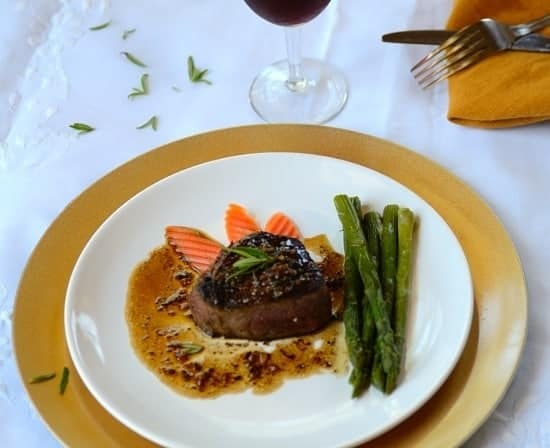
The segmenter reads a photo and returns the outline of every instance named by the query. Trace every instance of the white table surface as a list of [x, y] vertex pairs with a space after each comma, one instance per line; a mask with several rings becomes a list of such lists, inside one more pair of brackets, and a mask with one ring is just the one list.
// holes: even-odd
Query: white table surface
[[[262, 67], [285, 56], [282, 30], [257, 18], [241, 0], [132, 0], [0, 0], [0, 223], [0, 447], [56, 447], [60, 444], [41, 422], [25, 394], [15, 367], [11, 344], [11, 312], [15, 293], [24, 265], [42, 234], [67, 204], [91, 184], [121, 164], [157, 146], [190, 135], [219, 128], [261, 122], [249, 106], [247, 95], [250, 81]], [[328, 60], [345, 71], [351, 88], [347, 107], [330, 125], [371, 134], [400, 143], [438, 162], [470, 184], [499, 215], [516, 244], [524, 266], [529, 290], [528, 338], [519, 370], [506, 396], [485, 424], [467, 441], [466, 447], [550, 447], [550, 324], [550, 288], [547, 271], [550, 261], [548, 195], [550, 191], [550, 123], [508, 130], [480, 130], [456, 126], [446, 120], [447, 96], [445, 84], [425, 93], [417, 88], [408, 69], [428, 48], [380, 43], [382, 33], [401, 29], [442, 27], [450, 10], [452, 0], [386, 0], [378, 3], [361, 0], [335, 0], [321, 16], [304, 27], [303, 54]], [[209, 68], [213, 86], [191, 84], [187, 79], [186, 56], [193, 55], [199, 68]], [[150, 74], [151, 95], [130, 102], [126, 97], [144, 71]], [[135, 54], [150, 66], [145, 71], [125, 61], [119, 52], [126, 50]], [[68, 125], [78, 121], [96, 126], [97, 131], [79, 137]], [[160, 117], [158, 131], [134, 129], [153, 115]], [[110, 27], [92, 33], [88, 28], [112, 19]], [[124, 29], [137, 28], [127, 40], [120, 39]]]

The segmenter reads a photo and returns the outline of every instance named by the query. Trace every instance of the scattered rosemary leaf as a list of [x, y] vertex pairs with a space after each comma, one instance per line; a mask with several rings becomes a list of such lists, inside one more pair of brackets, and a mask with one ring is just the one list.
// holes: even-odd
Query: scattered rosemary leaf
[[155, 303], [157, 306], [158, 310], [162, 309], [170, 304], [175, 302], [183, 298], [184, 298], [185, 289], [181, 288], [177, 288], [179, 289], [167, 297], [163, 297], [161, 296], [156, 298]]
[[34, 377], [28, 382], [31, 384], [35, 384], [44, 382], [52, 379], [57, 375], [54, 373], [47, 373], [49, 374], [45, 374]]
[[143, 67], [147, 67], [147, 65], [137, 58], [130, 53], [128, 52], [121, 52], [121, 54], [125, 56], [129, 61], [138, 66]]
[[173, 90], [177, 92], [181, 92], [182, 90], [176, 86], [173, 86], [171, 87], [172, 89]]
[[135, 27], [134, 29], [125, 30], [122, 35], [122, 39], [125, 40], [132, 34], [136, 31]]
[[191, 82], [196, 83], [202, 82], [210, 85], [212, 84], [211, 80], [205, 79], [206, 74], [208, 73], [208, 69], [201, 70], [196, 67], [192, 56], [188, 56], [187, 62], [188, 68], [188, 75]]
[[64, 367], [62, 373], [61, 381], [60, 382], [59, 387], [59, 391], [60, 395], [63, 395], [65, 391], [68, 384], [69, 378], [69, 369], [66, 367]]
[[79, 131], [79, 135], [85, 133], [91, 132], [95, 130], [96, 129], [84, 123], [75, 122], [69, 126], [71, 128]]
[[113, 21], [109, 21], [102, 24], [92, 27], [89, 28], [90, 31], [96, 31], [101, 30], [108, 27], [111, 23]]
[[193, 343], [189, 342], [176, 341], [172, 341], [168, 343], [168, 347], [177, 348], [180, 353], [185, 354], [195, 354], [199, 353], [204, 350], [204, 347], [198, 344]]
[[204, 349], [203, 346], [197, 344], [189, 343], [183, 343], [182, 345], [182, 349], [185, 353], [190, 354], [195, 354], [200, 352]]
[[151, 127], [152, 129], [156, 131], [157, 130], [158, 122], [158, 117], [156, 116], [152, 116], [149, 120], [136, 128], [137, 129], [143, 129], [147, 127]]
[[149, 92], [148, 80], [149, 76], [148, 74], [143, 74], [140, 79], [141, 89], [137, 88], [132, 88], [133, 91], [128, 95], [128, 98], [131, 99], [135, 98], [136, 96], [147, 95]]

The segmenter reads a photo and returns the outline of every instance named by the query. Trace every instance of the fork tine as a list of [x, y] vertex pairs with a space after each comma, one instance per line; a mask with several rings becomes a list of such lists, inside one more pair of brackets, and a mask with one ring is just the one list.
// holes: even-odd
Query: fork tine
[[469, 25], [456, 32], [443, 43], [435, 49], [429, 53], [411, 68], [411, 72], [415, 71], [417, 68], [427, 61], [439, 54], [447, 48], [452, 45], [456, 42], [468, 35], [470, 31], [477, 31], [474, 25]]
[[470, 46], [465, 48], [446, 58], [442, 59], [440, 64], [437, 65], [423, 71], [425, 76], [418, 80], [421, 75], [415, 76], [419, 84], [423, 84], [427, 80], [432, 77], [436, 76], [443, 71], [448, 69], [455, 64], [467, 58], [473, 54], [480, 50], [484, 50], [488, 48], [485, 42], [479, 41]]
[[[418, 78], [431, 69], [434, 68], [441, 63], [450, 59], [450, 57], [461, 51], [462, 51], [466, 48], [471, 48], [477, 45], [484, 40], [479, 40], [469, 47], [468, 46], [475, 37], [479, 36], [483, 37], [479, 31], [477, 31], [466, 37], [459, 42], [455, 43], [447, 52], [441, 54], [441, 56], [434, 59], [430, 61], [426, 61], [425, 67], [415, 73], [413, 77]], [[422, 66], [417, 64], [419, 70]]]
[[[410, 70], [410, 72], [413, 72], [425, 63], [440, 54], [450, 45], [446, 42], [441, 45], [435, 49], [430, 52], [414, 65]], [[456, 36], [452, 36], [451, 39], [454, 37]]]
[[442, 81], [446, 79], [456, 73], [472, 65], [482, 59], [488, 55], [487, 47], [483, 47], [468, 58], [463, 60], [448, 68], [446, 72], [442, 73], [437, 77], [433, 79], [426, 84], [420, 84], [423, 90], [427, 89], [438, 82]]
[[418, 82], [421, 87], [426, 88], [432, 85], [432, 81], [438, 82], [447, 78], [458, 71], [468, 67], [479, 60], [486, 52], [486, 47], [482, 47], [459, 59], [454, 60], [452, 63], [448, 64], [436, 71], [431, 73], [423, 78]]

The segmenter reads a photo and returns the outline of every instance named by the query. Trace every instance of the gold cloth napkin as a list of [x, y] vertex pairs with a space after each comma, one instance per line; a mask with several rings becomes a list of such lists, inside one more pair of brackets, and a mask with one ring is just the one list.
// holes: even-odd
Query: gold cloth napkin
[[[471, 67], [449, 78], [449, 100], [448, 119], [457, 124], [487, 128], [500, 128], [524, 125], [550, 119], [550, 53], [532, 53], [508, 51], [493, 55]], [[531, 20], [550, 13], [550, 0], [455, 0], [447, 25], [448, 29], [458, 29], [486, 17], [490, 17], [508, 24], [515, 24]], [[548, 27], [545, 34], [550, 35]]]

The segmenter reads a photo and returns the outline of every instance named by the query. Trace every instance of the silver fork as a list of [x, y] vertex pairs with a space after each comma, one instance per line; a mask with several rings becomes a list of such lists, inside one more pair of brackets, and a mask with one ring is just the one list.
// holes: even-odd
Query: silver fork
[[509, 26], [489, 18], [485, 18], [478, 22], [463, 28], [454, 34], [437, 48], [432, 51], [410, 69], [421, 88], [425, 89], [478, 62], [493, 53], [511, 48], [514, 40], [550, 25], [550, 14], [526, 23]]

